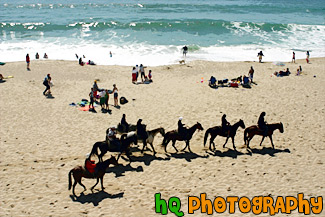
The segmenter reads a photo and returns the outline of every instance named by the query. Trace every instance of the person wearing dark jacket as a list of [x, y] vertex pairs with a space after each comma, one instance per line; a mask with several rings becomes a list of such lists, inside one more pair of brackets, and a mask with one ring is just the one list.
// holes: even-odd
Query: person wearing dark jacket
[[226, 131], [229, 137], [230, 124], [226, 119], [226, 115], [225, 113], [222, 117], [222, 129], [225, 133]]
[[265, 112], [262, 112], [259, 117], [258, 122], [258, 127], [263, 131], [263, 135], [266, 136], [268, 132], [267, 122], [264, 120], [264, 118], [266, 114]]
[[180, 117], [178, 123], [178, 132], [181, 137], [185, 139], [184, 140], [186, 139], [187, 135], [187, 129], [182, 122], [182, 119], [184, 118]]

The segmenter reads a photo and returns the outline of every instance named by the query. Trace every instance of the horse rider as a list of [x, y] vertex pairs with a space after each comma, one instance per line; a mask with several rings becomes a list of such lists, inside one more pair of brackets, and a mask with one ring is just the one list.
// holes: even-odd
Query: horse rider
[[185, 139], [187, 136], [187, 129], [188, 128], [184, 127], [186, 125], [182, 123], [182, 119], [184, 118], [180, 117], [179, 116], [178, 127], [178, 132], [181, 137]]
[[85, 166], [86, 170], [90, 173], [95, 177], [97, 175], [98, 171], [94, 160], [91, 160], [91, 158], [90, 154], [88, 154], [86, 155]]
[[264, 119], [264, 116], [267, 114], [264, 112], [262, 112], [259, 117], [258, 122], [258, 126], [263, 132], [263, 136], [267, 136], [268, 130], [267, 123]]
[[222, 117], [222, 130], [225, 132], [227, 132], [227, 136], [229, 136], [230, 130], [230, 124], [226, 119], [226, 115], [225, 113]]
[[116, 127], [113, 126], [109, 128], [107, 135], [107, 139], [110, 143], [110, 144], [114, 145], [114, 144], [118, 147], [120, 148], [121, 146], [121, 144], [119, 140], [116, 136]]
[[148, 137], [148, 135], [146, 131], [146, 126], [142, 124], [142, 119], [139, 119], [137, 123], [137, 134], [138, 138], [140, 138], [145, 142]]
[[126, 121], [126, 115], [124, 114], [123, 113], [121, 121], [121, 125], [123, 129], [124, 132], [128, 132], [129, 130], [129, 125]]

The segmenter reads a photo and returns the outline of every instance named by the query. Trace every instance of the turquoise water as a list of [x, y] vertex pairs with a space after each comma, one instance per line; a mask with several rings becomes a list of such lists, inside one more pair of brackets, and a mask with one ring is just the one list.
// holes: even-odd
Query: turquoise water
[[[51, 59], [63, 59], [70, 60], [75, 59], [75, 53], [82, 54], [100, 64], [108, 64], [131, 65], [142, 63], [146, 65], [158, 65], [175, 63], [182, 58], [181, 48], [185, 45], [189, 46], [188, 61], [197, 59], [219, 61], [256, 60], [256, 55], [259, 50], [263, 50], [266, 61], [273, 61], [277, 60], [286, 61], [291, 59], [292, 50], [296, 52], [296, 58], [305, 58], [305, 50], [311, 50], [311, 57], [325, 57], [325, 0], [302, 1], [298, 0], [288, 0], [260, 1], [254, 0], [192, 1], [179, 0], [174, 2], [149, 0], [143, 1], [52, 1], [48, 0], [34, 1], [0, 0], [0, 61], [12, 61], [23, 60], [26, 53], [34, 54], [47, 52]], [[113, 57], [108, 57], [111, 50]]]

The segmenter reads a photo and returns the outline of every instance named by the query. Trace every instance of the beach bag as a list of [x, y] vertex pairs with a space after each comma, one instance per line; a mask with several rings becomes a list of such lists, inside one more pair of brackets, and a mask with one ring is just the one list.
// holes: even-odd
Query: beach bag
[[120, 100], [120, 104], [123, 104], [121, 105], [128, 103], [128, 101], [125, 97], [121, 97]]

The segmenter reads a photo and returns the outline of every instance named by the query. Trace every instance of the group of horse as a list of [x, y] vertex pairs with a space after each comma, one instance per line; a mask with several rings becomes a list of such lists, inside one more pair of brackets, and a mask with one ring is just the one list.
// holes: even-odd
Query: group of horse
[[[163, 146], [166, 153], [167, 151], [167, 146], [171, 140], [172, 144], [177, 153], [178, 151], [175, 145], [176, 141], [185, 141], [186, 145], [182, 151], [188, 148], [189, 152], [192, 152], [190, 148], [190, 140], [197, 129], [199, 131], [204, 130], [201, 124], [198, 122], [191, 127], [187, 128], [187, 133], [184, 135], [180, 135], [176, 129], [165, 133], [165, 129], [161, 127], [147, 132], [147, 138], [144, 139], [137, 135], [137, 125], [129, 125], [128, 130], [119, 124], [116, 130], [121, 136], [118, 142], [112, 142], [107, 135], [110, 129], [109, 127], [106, 132], [106, 140], [94, 143], [90, 156], [96, 155], [99, 160], [99, 171], [95, 177], [91, 174], [82, 166], [77, 166], [69, 172], [69, 191], [72, 184], [71, 179], [72, 174], [76, 182], [73, 185], [73, 193], [75, 196], [74, 189], [77, 183], [78, 183], [86, 189], [84, 185], [80, 182], [82, 177], [89, 178], [97, 178], [97, 183], [90, 189], [92, 190], [98, 183], [100, 178], [101, 180], [102, 189], [104, 189], [103, 184], [103, 177], [109, 164], [118, 165], [118, 161], [122, 153], [125, 153], [131, 163], [130, 150], [131, 144], [138, 145], [138, 142], [143, 142], [143, 147], [141, 152], [143, 152], [149, 142], [155, 156], [156, 152], [153, 143], [155, 137], [159, 132], [163, 137], [162, 147]], [[244, 129], [244, 141], [248, 150], [250, 150], [249, 144], [252, 138], [256, 135], [262, 136], [260, 147], [265, 137], [269, 137], [274, 150], [274, 146], [272, 136], [274, 131], [278, 129], [282, 134], [284, 131], [282, 123], [267, 124], [267, 133], [256, 125], [251, 126], [245, 129], [245, 125], [243, 120], [240, 120], [232, 125], [228, 126], [228, 130], [224, 130], [221, 126], [212, 127], [206, 130], [204, 137], [204, 147], [210, 134], [210, 139], [209, 150], [213, 151], [216, 149], [214, 141], [218, 135], [227, 138], [223, 146], [224, 148], [227, 143], [229, 138], [232, 138], [233, 148], [236, 152], [236, 147], [234, 141], [238, 128], [240, 127]], [[117, 158], [113, 157], [105, 161], [101, 158], [108, 152], [118, 152], [119, 154]], [[98, 151], [99, 148], [100, 154]]]

